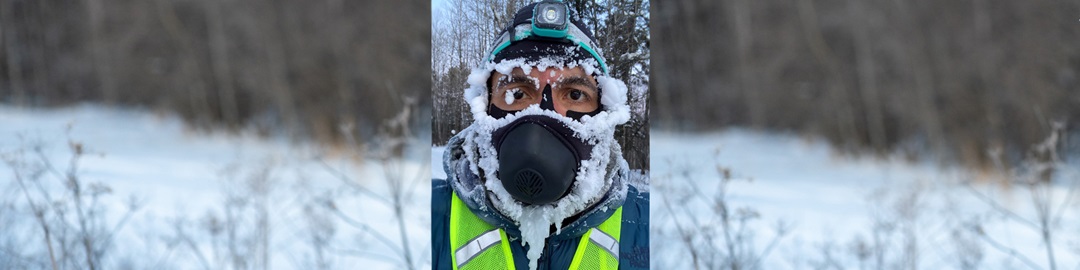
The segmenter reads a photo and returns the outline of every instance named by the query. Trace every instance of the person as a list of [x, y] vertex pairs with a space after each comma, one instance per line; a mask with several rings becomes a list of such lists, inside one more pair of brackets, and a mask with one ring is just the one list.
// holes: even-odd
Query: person
[[648, 232], [649, 198], [647, 187], [630, 183], [631, 172], [614, 137], [615, 127], [630, 120], [625, 83], [607, 76], [608, 70], [591, 34], [566, 4], [558, 1], [545, 1], [528, 5], [518, 10], [509, 26], [500, 32], [486, 61], [470, 74], [465, 96], [473, 117], [472, 124], [448, 140], [443, 158], [447, 179], [432, 179], [432, 261], [434, 269], [642, 269], [649, 268]]

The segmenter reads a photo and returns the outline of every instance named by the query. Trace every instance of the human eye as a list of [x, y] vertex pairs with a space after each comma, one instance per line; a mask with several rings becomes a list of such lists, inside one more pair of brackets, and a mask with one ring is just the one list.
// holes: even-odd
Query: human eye
[[536, 103], [537, 94], [529, 82], [523, 82], [519, 81], [500, 86], [491, 100], [496, 106], [506, 110], [521, 110], [528, 106], [529, 104]]
[[583, 102], [589, 100], [589, 98], [588, 94], [583, 91], [579, 89], [571, 89], [568, 94], [568, 98], [573, 101], [579, 102]]
[[513, 88], [506, 90], [505, 91], [503, 95], [506, 99], [507, 100], [520, 100], [525, 98], [526, 97], [526, 93], [519, 87], [513, 87]]
[[569, 83], [564, 83], [562, 89], [560, 89], [560, 97], [567, 102], [577, 103], [581, 103], [590, 102], [595, 99], [596, 95], [596, 91], [592, 89], [589, 85], [578, 83], [571, 82]]
[[597, 91], [595, 85], [590, 83], [589, 81], [582, 77], [574, 77], [564, 78], [560, 83], [563, 87], [561, 96], [562, 96], [564, 100], [575, 103], [592, 101], [596, 96]]

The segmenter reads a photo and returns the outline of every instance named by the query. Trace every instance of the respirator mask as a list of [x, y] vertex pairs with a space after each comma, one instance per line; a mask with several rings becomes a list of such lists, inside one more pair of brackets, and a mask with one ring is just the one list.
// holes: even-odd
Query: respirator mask
[[[510, 195], [515, 199], [524, 203], [538, 205], [550, 203], [562, 198], [569, 193], [578, 170], [584, 160], [590, 160], [594, 145], [576, 136], [574, 131], [557, 117], [541, 114], [524, 114], [515, 120], [495, 130], [492, 135], [492, 142], [497, 152], [499, 166], [497, 175]], [[543, 100], [540, 106], [542, 110], [553, 111], [550, 84], [543, 90]], [[512, 114], [490, 105], [488, 113], [495, 112], [504, 116]], [[585, 115], [579, 112], [567, 111], [568, 115], [572, 113]], [[601, 111], [597, 109], [592, 115]]]

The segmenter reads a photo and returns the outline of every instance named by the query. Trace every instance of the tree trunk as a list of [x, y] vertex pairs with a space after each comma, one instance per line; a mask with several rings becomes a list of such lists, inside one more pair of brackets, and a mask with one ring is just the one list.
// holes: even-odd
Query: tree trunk
[[239, 113], [231, 68], [228, 49], [228, 40], [226, 36], [224, 22], [221, 10], [224, 0], [206, 1], [203, 6], [206, 13], [206, 21], [208, 28], [208, 45], [214, 77], [215, 86], [218, 96], [218, 108], [220, 111], [223, 119], [227, 125], [240, 125]]
[[15, 27], [16, 23], [13, 10], [14, 5], [14, 1], [3, 1], [0, 11], [0, 37], [3, 41], [9, 87], [13, 91], [14, 101], [17, 106], [25, 106], [27, 97], [25, 87], [23, 82], [24, 78], [24, 70], [22, 64], [22, 60], [24, 53], [19, 50], [20, 37], [18, 34], [19, 29]]
[[847, 0], [847, 11], [853, 34], [856, 53], [858, 88], [862, 94], [863, 103], [866, 111], [866, 124], [869, 141], [874, 150], [883, 154], [887, 149], [887, 140], [883, 112], [878, 85], [875, 59], [869, 34], [870, 28], [866, 12], [872, 9], [866, 7], [862, 0]]
[[119, 97], [113, 77], [109, 52], [102, 42], [102, 37], [100, 31], [104, 19], [102, 7], [102, 0], [88, 0], [87, 4], [87, 8], [89, 24], [89, 40], [93, 62], [95, 76], [97, 80], [103, 100], [106, 104], [111, 104], [116, 103]]
[[738, 78], [738, 83], [743, 101], [748, 111], [749, 116], [747, 120], [752, 127], [761, 128], [765, 127], [765, 110], [761, 107], [766, 103], [762, 99], [756, 84], [757, 80], [754, 76], [757, 72], [753, 65], [752, 52], [753, 41], [752, 26], [752, 9], [750, 0], [732, 0], [730, 8], [732, 13], [733, 23], [735, 29]]

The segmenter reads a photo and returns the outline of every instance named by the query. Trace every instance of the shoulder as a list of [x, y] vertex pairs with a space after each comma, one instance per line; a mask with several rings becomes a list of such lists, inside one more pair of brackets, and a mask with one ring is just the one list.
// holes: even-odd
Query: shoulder
[[636, 185], [628, 185], [627, 200], [635, 200], [648, 204], [649, 197], [649, 193], [647, 190], [643, 190], [639, 189]]
[[633, 186], [628, 187], [627, 196], [623, 206], [623, 218], [620, 241], [620, 269], [649, 269], [649, 193], [644, 191], [640, 191]]
[[449, 202], [452, 196], [452, 189], [449, 183], [446, 179], [432, 179], [431, 204], [432, 215], [433, 217], [438, 213], [448, 214], [449, 210]]
[[633, 186], [629, 186], [623, 206], [623, 215], [624, 223], [630, 222], [637, 224], [642, 224], [647, 227], [649, 222], [649, 193], [639, 190]]
[[431, 208], [431, 238], [432, 260], [433, 269], [449, 269], [453, 266], [448, 256], [449, 252], [449, 221], [451, 193], [453, 192], [449, 185], [448, 181], [444, 179], [432, 179]]
[[453, 191], [449, 184], [449, 182], [444, 179], [433, 179], [432, 182], [431, 203], [430, 204], [431, 216], [433, 224], [433, 230], [436, 222], [448, 220], [450, 212], [450, 199], [451, 201]]

